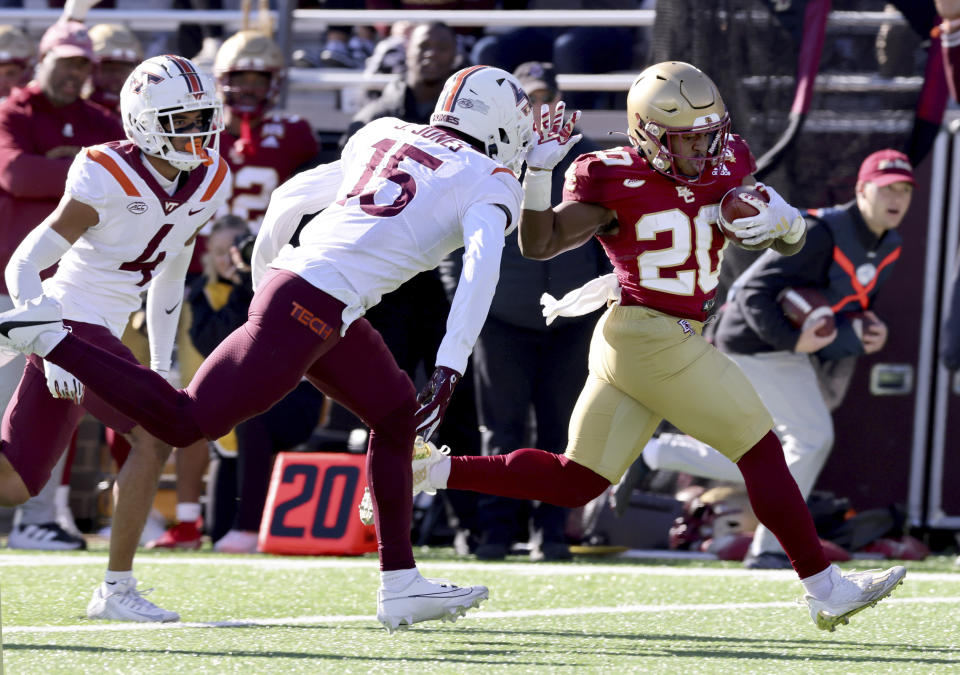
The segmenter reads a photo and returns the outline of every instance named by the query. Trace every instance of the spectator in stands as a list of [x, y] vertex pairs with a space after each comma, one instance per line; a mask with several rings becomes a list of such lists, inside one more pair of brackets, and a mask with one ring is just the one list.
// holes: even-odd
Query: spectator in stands
[[96, 59], [91, 80], [91, 90], [86, 99], [99, 104], [119, 116], [120, 92], [128, 76], [143, 59], [143, 47], [134, 33], [121, 24], [95, 24], [89, 31]]
[[[547, 326], [541, 314], [540, 297], [545, 291], [557, 297], [611, 270], [604, 253], [595, 241], [542, 263], [522, 257], [516, 235], [507, 238], [501, 261], [500, 280], [473, 355], [473, 360], [483, 435], [483, 455], [498, 455], [532, 444], [528, 439], [528, 421], [531, 408], [535, 421], [536, 447], [562, 454], [567, 444], [567, 424], [583, 382], [591, 336], [598, 314], [560, 319]], [[483, 495], [478, 499], [477, 512], [480, 540], [475, 552], [480, 559], [503, 559], [507, 554], [519, 524], [525, 526], [530, 511], [534, 526], [532, 558], [548, 560], [570, 559], [564, 533], [567, 509], [542, 502], [531, 503], [503, 497]], [[526, 91], [537, 119], [542, 104], [549, 104], [552, 118], [556, 105], [561, 99], [552, 63], [530, 62], [521, 64], [514, 73]], [[552, 199], [561, 202], [564, 173], [574, 157], [600, 148], [586, 138], [579, 141], [553, 172]]]
[[[230, 434], [231, 438], [216, 443], [208, 488], [210, 496], [205, 524], [217, 552], [251, 553], [256, 551], [258, 530], [267, 494], [273, 454], [296, 446], [307, 441], [317, 424], [324, 396], [314, 387], [305, 381], [268, 411], [242, 423]], [[253, 296], [249, 258], [252, 241], [246, 220], [234, 215], [226, 215], [215, 221], [208, 239], [204, 275], [192, 284], [188, 297], [191, 318], [189, 332], [192, 344], [202, 355], [207, 355], [234, 330], [246, 321], [249, 304]]]
[[[75, 21], [59, 21], [45, 32], [40, 42], [36, 81], [12, 92], [0, 106], [0, 221], [3, 225], [0, 241], [0, 269], [6, 266], [14, 250], [31, 230], [53, 211], [62, 196], [70, 163], [82, 147], [124, 138], [124, 134], [118, 121], [102, 108], [79, 97], [95, 60], [91, 41], [83, 24]], [[74, 549], [86, 547], [83, 539], [68, 533], [55, 521], [55, 493], [60, 484], [66, 457], [64, 452], [48, 483], [38, 495], [20, 506], [7, 545], [13, 548]], [[18, 357], [0, 368], [0, 407], [6, 407], [20, 379], [26, 361]], [[0, 307], [14, 307], [4, 281], [0, 280]]]
[[11, 92], [14, 87], [19, 87], [26, 83], [29, 71], [29, 66], [34, 58], [35, 46], [17, 27], [3, 24], [0, 28], [0, 100], [5, 99]]
[[[470, 54], [472, 63], [492, 65], [513, 71], [521, 62], [537, 60], [551, 60], [559, 73], [591, 74], [633, 70], [638, 40], [638, 30], [632, 27], [600, 26], [558, 27], [519, 27], [500, 34], [487, 36], [477, 42]], [[603, 10], [636, 9], [651, 3], [638, 0], [594, 0], [590, 2], [565, 0], [532, 0], [521, 3], [526, 10]], [[622, 96], [601, 92], [566, 92], [565, 97], [570, 108], [595, 109], [623, 107]]]
[[[719, 320], [713, 342], [745, 372], [772, 415], [789, 468], [804, 498], [808, 497], [833, 447], [832, 412], [843, 402], [859, 355], [876, 353], [886, 345], [888, 326], [871, 310], [879, 291], [890, 277], [901, 250], [902, 239], [897, 231], [909, 208], [915, 181], [909, 160], [905, 154], [888, 148], [871, 154], [862, 162], [857, 179], [855, 200], [841, 206], [817, 210], [807, 217], [809, 234], [802, 250], [791, 257], [767, 252], [735, 282]], [[723, 480], [743, 481], [734, 463], [705, 444], [685, 436], [663, 434], [649, 443], [638, 461], [655, 468], [665, 468]], [[836, 330], [821, 336], [825, 318], [800, 329], [788, 323], [778, 299], [787, 288], [814, 289], [823, 295], [835, 313]], [[749, 568], [790, 568], [789, 560], [773, 534], [761, 524], [744, 563]]]
[[408, 21], [397, 21], [391, 25], [389, 35], [377, 43], [372, 54], [367, 60], [364, 70], [367, 74], [382, 73], [403, 75], [406, 70], [406, 53], [408, 40], [414, 25]]
[[[312, 46], [294, 51], [292, 58], [294, 64], [301, 67], [319, 67], [345, 69], [363, 69], [365, 62], [374, 51], [376, 40], [376, 30], [371, 26], [352, 26], [348, 24], [329, 25], [323, 39], [323, 47]], [[365, 4], [363, 0], [312, 0], [299, 3], [301, 8], [316, 7], [333, 10], [339, 9], [358, 10], [362, 11]]]
[[[240, 218], [252, 232], [257, 232], [272, 191], [302, 168], [311, 164], [319, 151], [317, 140], [308, 122], [298, 117], [274, 112], [285, 71], [285, 60], [275, 41], [260, 29], [241, 30], [222, 43], [214, 61], [214, 75], [224, 102], [225, 130], [221, 133], [220, 148], [231, 169], [233, 189], [225, 211]], [[209, 444], [203, 439], [190, 447], [178, 449], [175, 456], [177, 475], [177, 521], [163, 536], [150, 543], [152, 547], [198, 548], [201, 543], [201, 509], [199, 500], [203, 490], [203, 476], [209, 461]], [[181, 376], [185, 385], [199, 366], [203, 358], [187, 337], [190, 324], [185, 315], [180, 337]], [[198, 238], [193, 271], [198, 272], [206, 244], [206, 236]], [[219, 449], [230, 453], [236, 449], [235, 436], [221, 440]]]
[[427, 123], [445, 81], [458, 67], [456, 36], [452, 29], [442, 22], [420, 23], [411, 30], [406, 52], [406, 71], [403, 79], [385, 88], [381, 96], [363, 107], [354, 117], [340, 143], [341, 149], [356, 131], [367, 123], [378, 118], [392, 116], [414, 123]]
[[[504, 9], [520, 9], [520, 3], [510, 0], [499, 3], [494, 0], [432, 0], [419, 2], [403, 0], [366, 0], [365, 5], [367, 9], [429, 10], [440, 11], [463, 10], [490, 10], [497, 9], [502, 4]], [[465, 54], [469, 53], [476, 42], [483, 34], [483, 28], [479, 26], [458, 27], [454, 32], [457, 37], [458, 50]]]

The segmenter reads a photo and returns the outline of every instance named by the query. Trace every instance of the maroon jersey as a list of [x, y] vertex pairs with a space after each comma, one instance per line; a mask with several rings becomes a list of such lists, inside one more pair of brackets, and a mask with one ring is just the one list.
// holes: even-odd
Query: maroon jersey
[[246, 219], [250, 224], [252, 230], [257, 231], [268, 204], [272, 191], [294, 174], [299, 167], [315, 158], [319, 150], [318, 143], [308, 122], [296, 116], [272, 114], [264, 118], [262, 124], [252, 129], [249, 148], [243, 149], [245, 143], [225, 129], [220, 136], [220, 152], [230, 166], [233, 178], [233, 193], [226, 206], [229, 213]]
[[755, 160], [745, 140], [732, 135], [724, 161], [712, 171], [717, 180], [708, 186], [691, 186], [671, 179], [656, 171], [631, 147], [622, 147], [581, 155], [569, 168], [565, 176], [564, 200], [599, 204], [616, 212], [620, 232], [597, 237], [614, 266], [621, 288], [621, 304], [642, 305], [674, 316], [702, 321], [711, 307], [718, 283], [719, 268], [726, 240], [716, 225], [720, 198], [731, 188], [741, 184], [745, 178], [756, 170]]
[[[35, 83], [16, 90], [0, 104], [0, 270], [4, 269], [12, 253], [29, 231], [53, 211], [63, 194], [69, 168], [75, 157], [49, 158], [45, 154], [59, 146], [89, 146], [125, 138], [120, 122], [102, 107], [82, 99], [61, 107], [55, 107]], [[4, 280], [0, 274], [0, 293], [8, 293]]]

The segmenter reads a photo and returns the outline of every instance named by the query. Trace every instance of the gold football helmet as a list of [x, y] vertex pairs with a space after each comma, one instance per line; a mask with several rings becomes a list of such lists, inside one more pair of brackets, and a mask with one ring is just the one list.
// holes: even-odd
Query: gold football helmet
[[[628, 92], [627, 104], [629, 137], [655, 170], [675, 180], [692, 185], [707, 185], [715, 180], [712, 170], [723, 158], [730, 126], [729, 116], [718, 89], [709, 77], [697, 68], [687, 63], [670, 61], [649, 66], [639, 74]], [[704, 157], [679, 155], [678, 137], [685, 134], [709, 134], [709, 147]], [[676, 159], [684, 159], [700, 168], [694, 177], [678, 171]]]
[[99, 61], [117, 61], [138, 64], [143, 60], [143, 50], [139, 39], [129, 29], [121, 24], [96, 24], [89, 29], [88, 33], [93, 44], [94, 51]]
[[16, 63], [26, 66], [32, 59], [36, 51], [36, 47], [21, 30], [11, 25], [0, 25], [0, 64]]
[[[261, 114], [274, 105], [278, 94], [284, 73], [285, 64], [282, 51], [270, 36], [260, 30], [246, 29], [238, 32], [225, 41], [216, 54], [214, 65], [214, 73], [226, 105], [240, 112], [255, 114]], [[270, 84], [267, 92], [255, 106], [245, 106], [240, 99], [240, 95], [249, 93], [241, 87], [230, 86], [230, 74], [243, 71], [256, 71], [270, 75]]]

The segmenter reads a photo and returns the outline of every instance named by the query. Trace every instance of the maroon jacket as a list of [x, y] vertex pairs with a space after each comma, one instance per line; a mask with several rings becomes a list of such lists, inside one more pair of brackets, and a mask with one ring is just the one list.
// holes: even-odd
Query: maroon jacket
[[102, 107], [81, 99], [61, 108], [54, 107], [36, 84], [32, 83], [23, 89], [15, 90], [0, 105], [0, 293], [8, 293], [2, 274], [13, 252], [28, 232], [53, 211], [62, 196], [72, 158], [48, 159], [44, 154], [58, 146], [68, 145], [87, 146], [125, 138], [120, 122]]

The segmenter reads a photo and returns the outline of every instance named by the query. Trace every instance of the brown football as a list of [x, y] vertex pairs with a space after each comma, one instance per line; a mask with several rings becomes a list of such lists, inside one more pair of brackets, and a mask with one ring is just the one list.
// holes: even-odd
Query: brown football
[[736, 219], [754, 216], [760, 213], [757, 209], [741, 199], [738, 195], [745, 194], [750, 194], [765, 202], [769, 202], [769, 195], [755, 187], [745, 186], [739, 186], [729, 190], [721, 199], [720, 203], [718, 225], [727, 239], [736, 245], [749, 250], [761, 250], [767, 248], [771, 245], [772, 239], [757, 245], [746, 245], [734, 232], [730, 224]]
[[823, 337], [831, 334], [835, 329], [835, 317], [828, 301], [819, 291], [813, 288], [788, 288], [782, 290], [778, 296], [778, 301], [786, 317], [792, 325], [802, 331], [824, 318], [828, 319], [823, 326], [816, 331], [817, 335]]

